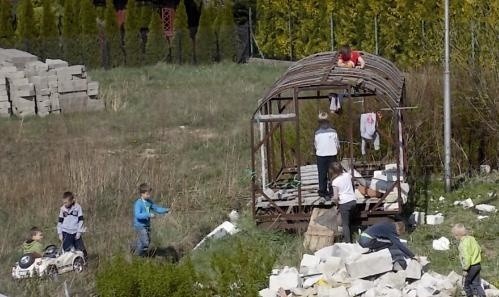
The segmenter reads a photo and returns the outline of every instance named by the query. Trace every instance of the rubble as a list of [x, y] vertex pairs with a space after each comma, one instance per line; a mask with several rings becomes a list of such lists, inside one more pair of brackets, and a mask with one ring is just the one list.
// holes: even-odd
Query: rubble
[[[269, 279], [269, 288], [259, 291], [259, 296], [266, 297], [278, 297], [282, 296], [293, 297], [316, 297], [320, 296], [349, 297], [359, 296], [364, 297], [431, 297], [435, 296], [446, 297], [457, 296], [462, 285], [462, 276], [452, 271], [447, 275], [443, 275], [430, 271], [426, 272], [425, 266], [429, 263], [425, 257], [416, 257], [416, 259], [407, 259], [408, 264], [406, 270], [394, 271], [390, 252], [386, 249], [370, 253], [357, 244], [337, 243], [317, 251], [314, 255], [308, 254], [303, 255], [299, 270], [306, 272], [300, 274], [298, 269], [286, 266], [282, 269], [274, 269]], [[482, 279], [482, 284], [488, 295], [499, 297], [499, 290]], [[316, 274], [309, 274], [310, 270]]]
[[44, 62], [38, 60], [37, 56], [15, 49], [0, 49], [0, 117], [8, 117], [12, 115], [23, 118], [24, 117], [37, 115], [41, 117], [62, 112], [72, 112], [104, 110], [104, 101], [98, 98], [99, 90], [99, 83], [91, 80], [86, 71], [85, 65], [70, 65], [65, 61], [48, 59]]
[[462, 201], [455, 201], [454, 204], [456, 206], [461, 206], [466, 209], [468, 208], [472, 208], [474, 205], [473, 200], [470, 198], [467, 199]]

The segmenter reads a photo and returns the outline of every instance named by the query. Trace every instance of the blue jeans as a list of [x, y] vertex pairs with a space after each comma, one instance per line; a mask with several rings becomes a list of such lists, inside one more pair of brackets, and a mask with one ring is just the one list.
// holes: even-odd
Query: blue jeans
[[150, 239], [150, 229], [148, 228], [136, 228], [136, 235], [137, 235], [135, 247], [135, 255], [144, 256], [148, 250], [149, 249]]
[[87, 259], [87, 252], [82, 238], [80, 235], [80, 238], [76, 239], [76, 234], [72, 234], [64, 232], [62, 232], [63, 239], [62, 243], [62, 247], [63, 251], [70, 251], [73, 246], [75, 250], [77, 250], [82, 251], [84, 255], [85, 259]]
[[481, 281], [480, 274], [481, 267], [480, 263], [473, 265], [467, 270], [467, 274], [464, 281], [464, 289], [467, 297], [475, 296], [482, 297], [486, 296], [485, 292], [482, 287], [481, 285]]

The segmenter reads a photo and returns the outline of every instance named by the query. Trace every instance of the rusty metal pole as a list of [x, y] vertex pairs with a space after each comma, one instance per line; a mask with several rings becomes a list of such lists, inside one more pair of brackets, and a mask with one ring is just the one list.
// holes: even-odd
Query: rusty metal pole
[[293, 94], [293, 98], [295, 106], [295, 113], [296, 119], [295, 117], [296, 136], [297, 140], [296, 145], [296, 152], [297, 172], [297, 176], [299, 181], [298, 188], [298, 201], [299, 213], [303, 212], [302, 211], [302, 193], [301, 170], [301, 161], [300, 138], [300, 132], [299, 109], [298, 92], [297, 88], [294, 88]]
[[451, 107], [450, 84], [449, 54], [449, 0], [445, 0], [444, 2], [445, 8], [445, 53], [444, 84], [444, 158], [444, 172], [445, 188], [446, 192], [451, 192]]
[[354, 171], [354, 166], [353, 162], [354, 158], [353, 135], [353, 113], [354, 115], [353, 108], [353, 104], [350, 89], [348, 89], [347, 97], [348, 99], [349, 122], [349, 141], [350, 161], [351, 175], [354, 179], [355, 176]]

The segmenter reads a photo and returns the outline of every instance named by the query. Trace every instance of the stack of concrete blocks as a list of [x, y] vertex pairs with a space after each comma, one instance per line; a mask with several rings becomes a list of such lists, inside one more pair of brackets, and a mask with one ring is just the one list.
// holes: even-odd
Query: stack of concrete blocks
[[12, 114], [19, 117], [31, 116], [36, 114], [42, 117], [52, 113], [93, 111], [105, 109], [103, 100], [98, 99], [99, 82], [91, 81], [83, 65], [76, 65], [70, 66], [66, 61], [55, 59], [48, 59], [44, 62], [39, 61], [37, 57], [28, 53], [13, 49], [0, 49], [0, 116], [7, 117]]

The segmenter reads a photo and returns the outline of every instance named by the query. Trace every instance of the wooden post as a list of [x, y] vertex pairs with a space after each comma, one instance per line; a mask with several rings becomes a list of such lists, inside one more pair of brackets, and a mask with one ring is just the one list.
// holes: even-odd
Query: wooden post
[[251, 140], [250, 138], [251, 146], [251, 184], [252, 206], [252, 211], [253, 219], [255, 219], [256, 213], [256, 180], [255, 182], [256, 176], [255, 160], [254, 139], [254, 127], [253, 120], [251, 120], [250, 123], [250, 134]]

